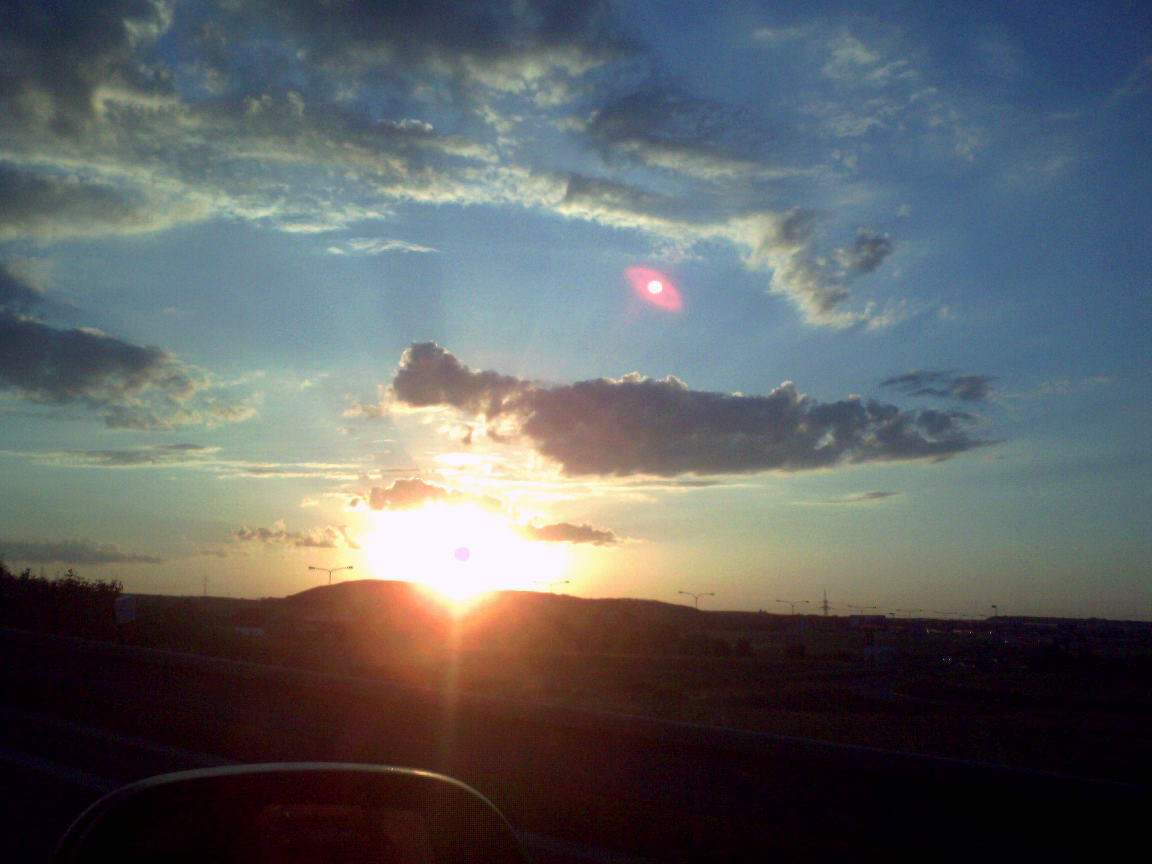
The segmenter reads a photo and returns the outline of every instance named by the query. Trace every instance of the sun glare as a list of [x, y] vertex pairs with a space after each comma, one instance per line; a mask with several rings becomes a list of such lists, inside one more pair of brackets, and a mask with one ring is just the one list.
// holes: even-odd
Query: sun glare
[[531, 541], [520, 535], [506, 518], [477, 506], [437, 504], [411, 510], [374, 512], [375, 527], [361, 541], [370, 571], [375, 578], [402, 580], [425, 584], [459, 605], [487, 591], [506, 589], [535, 589], [540, 583], [557, 581], [565, 576], [568, 555], [565, 544]]
[[625, 272], [625, 278], [634, 292], [648, 304], [670, 311], [679, 311], [682, 307], [682, 299], [679, 291], [673, 282], [665, 275], [658, 271], [642, 267], [630, 267]]

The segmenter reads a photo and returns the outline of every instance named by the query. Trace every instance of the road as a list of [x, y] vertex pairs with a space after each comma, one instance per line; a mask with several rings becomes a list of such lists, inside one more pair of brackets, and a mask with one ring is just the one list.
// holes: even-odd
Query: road
[[541, 864], [584, 861], [913, 860], [1001, 860], [1012, 855], [1063, 860], [1073, 851], [1100, 857], [1104, 841], [1121, 847], [1149, 803], [1148, 790], [1084, 782], [986, 766], [590, 712], [402, 688], [377, 682], [0, 632], [6, 664], [1, 670], [0, 764], [7, 789], [3, 828], [36, 861], [60, 827], [104, 786], [167, 771], [226, 761], [310, 760], [359, 761], [430, 768], [464, 779], [491, 797], [536, 849]]

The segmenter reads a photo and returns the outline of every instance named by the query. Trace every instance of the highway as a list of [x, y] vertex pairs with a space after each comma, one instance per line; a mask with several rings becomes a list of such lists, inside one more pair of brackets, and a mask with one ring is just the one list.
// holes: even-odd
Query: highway
[[233, 761], [330, 760], [406, 765], [441, 771], [471, 783], [495, 801], [527, 840], [541, 864], [579, 862], [812, 860], [1002, 860], [1012, 855], [1065, 861], [1071, 852], [1097, 856], [1137, 835], [1138, 817], [1150, 803], [1148, 788], [1090, 782], [1010, 769], [614, 715], [408, 688], [373, 681], [9, 632], [0, 632], [6, 662], [0, 672], [0, 775], [5, 791], [0, 827], [20, 861], [42, 860], [52, 840], [75, 813], [107, 788], [150, 774]]

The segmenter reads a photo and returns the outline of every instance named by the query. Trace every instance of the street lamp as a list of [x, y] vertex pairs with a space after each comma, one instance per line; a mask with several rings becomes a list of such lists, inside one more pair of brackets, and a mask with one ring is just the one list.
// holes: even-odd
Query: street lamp
[[340, 567], [332, 568], [319, 567], [310, 565], [307, 569], [316, 571], [327, 572], [329, 579], [328, 585], [332, 585], [332, 575], [334, 572], [338, 572], [342, 570], [350, 570], [354, 569], [353, 565], [348, 565]]
[[684, 591], [680, 590], [678, 593], [683, 595], [692, 596], [694, 600], [695, 609], [699, 609], [699, 601], [701, 597], [710, 596], [715, 596], [714, 592], [707, 592], [699, 593]]
[[779, 599], [781, 598], [776, 598], [776, 602], [790, 605], [790, 614], [795, 615], [795, 609], [797, 605], [808, 604], [811, 602], [807, 600], [798, 601]]

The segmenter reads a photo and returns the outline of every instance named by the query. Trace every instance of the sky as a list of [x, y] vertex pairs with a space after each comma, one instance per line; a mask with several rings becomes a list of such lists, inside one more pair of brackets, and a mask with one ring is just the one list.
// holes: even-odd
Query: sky
[[1152, 449], [1149, 445], [1152, 293], [1152, 8], [1143, 2], [617, 2], [393, 0], [11, 0], [0, 7], [0, 557], [9, 567], [121, 580], [127, 591], [264, 597], [349, 578], [412, 579], [461, 595], [491, 587], [554, 590], [587, 597], [643, 597], [721, 609], [818, 610], [949, 617], [1000, 614], [1152, 619]]

